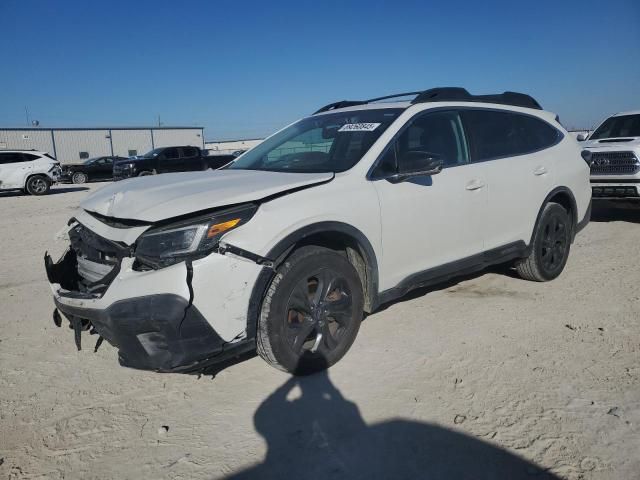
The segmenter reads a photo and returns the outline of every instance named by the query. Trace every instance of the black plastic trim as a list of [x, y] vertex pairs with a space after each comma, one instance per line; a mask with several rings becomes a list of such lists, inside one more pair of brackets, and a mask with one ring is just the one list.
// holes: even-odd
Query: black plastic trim
[[56, 308], [66, 316], [70, 322], [89, 321], [97, 333], [119, 350], [119, 364], [132, 368], [165, 372], [180, 372], [196, 370], [204, 365], [216, 363], [238, 354], [239, 350], [250, 350], [255, 344], [248, 340], [228, 345], [215, 331], [194, 305], [180, 296], [172, 294], [159, 294], [132, 298], [116, 302], [104, 310], [69, 306], [55, 300]]
[[491, 265], [497, 264], [527, 256], [527, 247], [524, 241], [518, 241], [494, 249], [423, 271], [413, 274], [401, 281], [398, 285], [379, 294], [379, 304], [387, 303], [403, 296], [410, 291], [414, 289], [444, 282], [455, 277], [480, 271]]

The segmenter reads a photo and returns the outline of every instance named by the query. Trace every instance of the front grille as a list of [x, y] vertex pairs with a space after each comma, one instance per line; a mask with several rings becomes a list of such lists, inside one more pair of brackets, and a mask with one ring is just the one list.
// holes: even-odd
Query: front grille
[[640, 171], [640, 163], [633, 151], [613, 151], [611, 152], [593, 152], [591, 158], [590, 170], [592, 175], [632, 175]]
[[633, 197], [640, 197], [637, 190], [635, 186], [631, 187], [627, 186], [608, 186], [604, 187], [598, 186], [600, 187], [592, 187], [592, 196], [598, 198], [618, 198], [622, 197], [626, 198]]
[[128, 254], [127, 248], [100, 236], [78, 223], [69, 232], [71, 247], [76, 256], [77, 262], [77, 273], [79, 278], [78, 287], [79, 291], [90, 293], [100, 293], [104, 292], [120, 269], [120, 259]]

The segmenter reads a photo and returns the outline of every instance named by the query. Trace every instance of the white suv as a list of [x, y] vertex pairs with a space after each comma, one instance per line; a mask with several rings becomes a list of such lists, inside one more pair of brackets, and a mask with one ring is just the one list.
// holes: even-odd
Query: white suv
[[51, 184], [58, 181], [61, 173], [60, 164], [52, 157], [45, 152], [30, 150], [26, 151], [20, 150], [2, 150], [0, 153], [0, 190], [21, 190], [32, 195], [43, 195], [49, 192]]
[[379, 103], [395, 96], [367, 101], [344, 101], [332, 104], [274, 134], [221, 170], [170, 174], [131, 179], [103, 188], [86, 199], [69, 225], [70, 248], [56, 264], [45, 254], [45, 263], [55, 302], [54, 321], [60, 326], [62, 312], [74, 328], [79, 349], [81, 330], [92, 330], [118, 348], [121, 365], [161, 371], [195, 371], [253, 348], [274, 367], [301, 375], [335, 364], [347, 351], [356, 337], [363, 315], [419, 286], [432, 284], [497, 263], [512, 262], [522, 277], [540, 282], [556, 278], [564, 268], [575, 234], [589, 222], [590, 202], [589, 171], [576, 141], [530, 96], [509, 92], [500, 95], [472, 96], [465, 89], [445, 88], [396, 96], [416, 96], [412, 101]]
[[[584, 144], [583, 158], [590, 164], [591, 174], [591, 184], [594, 198], [634, 200], [640, 200], [640, 111], [630, 111], [616, 114], [608, 118], [592, 133]], [[579, 136], [579, 140], [584, 141], [585, 137]]]

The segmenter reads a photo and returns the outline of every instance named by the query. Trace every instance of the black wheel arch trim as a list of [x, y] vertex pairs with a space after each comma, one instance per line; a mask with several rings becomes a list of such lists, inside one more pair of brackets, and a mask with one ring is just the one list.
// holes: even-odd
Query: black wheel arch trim
[[365, 298], [368, 298], [367, 311], [372, 311], [379, 306], [378, 293], [378, 264], [375, 252], [368, 238], [357, 228], [347, 223], [334, 221], [324, 221], [307, 225], [286, 236], [270, 249], [265, 257], [273, 260], [273, 267], [264, 265], [252, 289], [249, 305], [247, 321], [247, 338], [255, 338], [262, 300], [275, 273], [275, 269], [288, 257], [297, 244], [309, 237], [316, 234], [333, 232], [343, 234], [351, 238], [358, 248], [367, 268], [366, 275]]
[[559, 186], [550, 191], [542, 203], [538, 213], [536, 219], [530, 240], [527, 249], [530, 249], [540, 222], [543, 211], [546, 205], [550, 202], [552, 198], [559, 194], [564, 194], [568, 196], [571, 206], [571, 213], [572, 229], [571, 242], [573, 242], [579, 226], [577, 202], [576, 203], [575, 197], [570, 189], [565, 186]]

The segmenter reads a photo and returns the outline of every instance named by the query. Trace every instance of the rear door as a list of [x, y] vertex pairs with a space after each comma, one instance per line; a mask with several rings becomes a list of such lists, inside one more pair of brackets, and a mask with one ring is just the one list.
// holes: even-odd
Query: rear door
[[539, 211], [546, 197], [554, 185], [554, 160], [552, 152], [548, 147], [557, 144], [562, 138], [562, 134], [548, 123], [532, 115], [502, 110], [478, 109], [463, 110], [465, 126], [470, 135], [472, 151], [472, 162], [485, 165], [488, 184], [488, 204], [486, 220], [483, 224], [483, 234], [487, 250], [505, 246], [516, 242], [523, 241], [528, 244]]
[[2, 152], [0, 155], [0, 188], [23, 188], [24, 186], [25, 180], [33, 166], [32, 161], [26, 156], [19, 152]]

